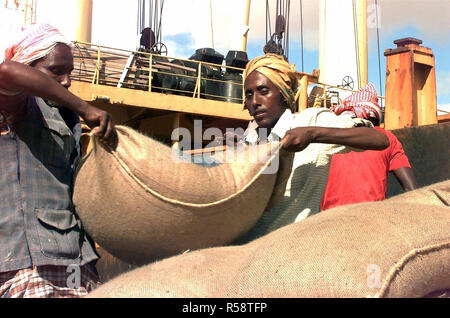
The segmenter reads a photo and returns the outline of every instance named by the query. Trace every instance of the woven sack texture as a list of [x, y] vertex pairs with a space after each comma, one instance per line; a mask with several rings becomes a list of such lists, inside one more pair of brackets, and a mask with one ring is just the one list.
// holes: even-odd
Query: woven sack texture
[[288, 225], [245, 245], [209, 248], [180, 255], [147, 265], [121, 275], [92, 292], [88, 297], [420, 297], [450, 288], [450, 213], [448, 205], [443, 201], [430, 197], [424, 205], [424, 193], [438, 192], [440, 196], [448, 198], [450, 181], [447, 181], [395, 197], [385, 201], [357, 204], [334, 208], [315, 215], [300, 222]]
[[[178, 163], [174, 158], [171, 148], [130, 128], [117, 125], [118, 145], [114, 150], [91, 137], [92, 149], [83, 159], [75, 178], [73, 202], [84, 227], [96, 243], [113, 255], [126, 262], [136, 264], [146, 264], [157, 259], [181, 253], [185, 251], [227, 244], [250, 229], [256, 222], [266, 207], [277, 203], [282, 195], [291, 169], [293, 155], [278, 149], [280, 145], [264, 145], [248, 148], [244, 151], [236, 152], [234, 160], [211, 167], [207, 167], [184, 161]], [[274, 170], [277, 163], [279, 168]]]

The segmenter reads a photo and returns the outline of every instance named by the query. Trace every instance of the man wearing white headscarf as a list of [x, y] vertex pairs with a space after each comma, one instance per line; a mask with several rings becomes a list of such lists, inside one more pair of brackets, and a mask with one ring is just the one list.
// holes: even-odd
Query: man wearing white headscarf
[[401, 143], [394, 134], [379, 127], [382, 118], [381, 109], [378, 104], [378, 98], [376, 88], [372, 83], [368, 83], [365, 87], [343, 100], [341, 104], [331, 108], [337, 115], [370, 120], [377, 130], [385, 134], [389, 140], [389, 147], [381, 151], [350, 152], [333, 156], [330, 166], [328, 179], [321, 205], [321, 211], [339, 206], [363, 202], [380, 201], [386, 198], [388, 175], [391, 171], [405, 191], [411, 191], [418, 187], [413, 171]]
[[100, 282], [94, 266], [98, 257], [92, 242], [84, 231], [71, 199], [74, 172], [80, 156], [80, 144], [81, 127], [79, 119], [80, 115], [103, 142], [114, 143], [116, 136], [110, 115], [80, 99], [68, 91], [70, 84], [70, 74], [73, 69], [73, 57], [70, 44], [56, 28], [46, 24], [26, 28], [6, 50], [4, 62], [0, 64], [0, 280], [0, 297], [79, 297], [85, 295]]

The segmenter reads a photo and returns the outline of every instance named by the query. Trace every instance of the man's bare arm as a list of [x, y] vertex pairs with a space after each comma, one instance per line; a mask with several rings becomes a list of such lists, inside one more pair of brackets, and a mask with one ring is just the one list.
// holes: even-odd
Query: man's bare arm
[[313, 127], [297, 127], [286, 132], [286, 134], [282, 141], [286, 150], [294, 152], [302, 151], [304, 149], [311, 143], [318, 143], [337, 144], [367, 150], [381, 150], [386, 149], [389, 145], [389, 140], [385, 134], [375, 129], [367, 127], [343, 128]]
[[412, 169], [408, 167], [403, 167], [393, 171], [394, 175], [405, 191], [410, 191], [418, 188], [417, 182], [416, 180]]
[[14, 96], [2, 96], [0, 102], [0, 106], [7, 111], [14, 111], [13, 108], [23, 101], [25, 95], [30, 95], [37, 96], [54, 101], [74, 111], [85, 120], [86, 124], [92, 128], [96, 127], [94, 131], [100, 138], [108, 141], [115, 138], [115, 130], [112, 122], [111, 117], [108, 113], [93, 106], [73, 94], [53, 79], [35, 68], [19, 63], [11, 61], [6, 61], [0, 64], [0, 88], [13, 92], [19, 91], [21, 93]]

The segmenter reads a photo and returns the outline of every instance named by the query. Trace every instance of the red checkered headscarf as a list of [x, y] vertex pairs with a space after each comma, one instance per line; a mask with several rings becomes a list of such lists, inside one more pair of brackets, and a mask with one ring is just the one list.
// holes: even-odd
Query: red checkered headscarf
[[37, 24], [22, 29], [18, 39], [5, 50], [5, 60], [10, 60], [29, 65], [34, 61], [44, 57], [59, 43], [63, 43], [71, 47], [71, 42], [66, 39], [56, 28], [48, 24]]
[[353, 94], [344, 99], [340, 105], [336, 106], [332, 106], [330, 109], [336, 113], [337, 115], [346, 114], [350, 115], [354, 117], [365, 119], [374, 118], [379, 125], [382, 116], [380, 107], [378, 104], [377, 92], [375, 86], [371, 83], [366, 84], [360, 91]]

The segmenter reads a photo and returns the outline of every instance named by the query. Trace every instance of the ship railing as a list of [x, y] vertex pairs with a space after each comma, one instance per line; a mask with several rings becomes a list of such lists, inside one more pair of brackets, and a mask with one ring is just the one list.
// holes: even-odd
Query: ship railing
[[243, 103], [243, 87], [242, 68], [187, 59], [165, 56], [149, 52], [120, 49], [78, 41], [75, 41], [73, 50], [74, 58], [74, 69], [72, 73], [72, 80], [94, 84], [128, 88], [168, 94], [174, 94], [238, 103]]
[[[166, 56], [144, 51], [134, 51], [93, 44], [79, 41], [74, 41], [74, 69], [72, 73], [72, 80], [94, 84], [141, 90], [152, 92], [189, 96], [195, 98], [201, 98], [238, 103], [242, 103], [244, 98], [242, 68], [194, 60]], [[319, 82], [317, 73], [302, 73], [298, 112], [308, 107], [329, 107], [333, 100], [333, 91], [337, 90], [341, 91], [356, 92], [355, 90]], [[320, 95], [307, 94], [307, 86], [314, 83], [323, 88]], [[378, 96], [380, 105], [383, 109], [385, 96]]]
[[[337, 92], [344, 93], [348, 93], [348, 95], [358, 92], [358, 90], [348, 88], [341, 86], [328, 84], [318, 81], [316, 82], [318, 86], [322, 88], [321, 93], [316, 95], [311, 93], [309, 97], [308, 103], [308, 107], [328, 107], [332, 103], [342, 103], [342, 97], [334, 95]], [[377, 95], [378, 103], [383, 112], [384, 111], [385, 97], [381, 95]]]

